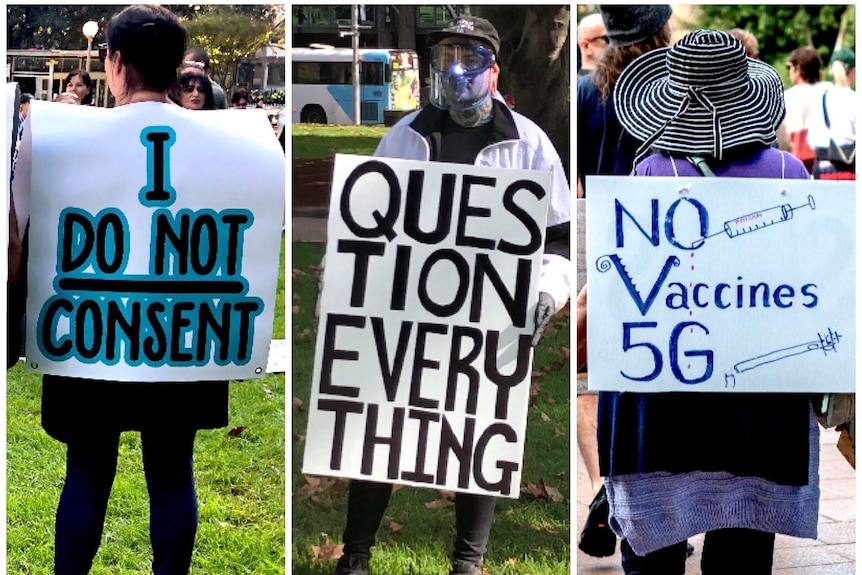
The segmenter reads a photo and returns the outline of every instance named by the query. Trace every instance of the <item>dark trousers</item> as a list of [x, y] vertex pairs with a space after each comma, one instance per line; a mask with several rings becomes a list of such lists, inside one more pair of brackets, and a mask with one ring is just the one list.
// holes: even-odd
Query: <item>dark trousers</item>
[[[150, 535], [153, 552], [153, 570], [155, 575], [187, 575], [190, 565], [198, 519], [192, 460], [195, 430], [172, 429], [141, 431], [141, 440], [144, 472], [150, 500]], [[66, 478], [57, 510], [55, 530], [55, 575], [84, 575], [88, 573], [100, 544], [108, 501], [116, 471], [120, 435], [116, 434], [83, 437], [67, 443]]]
[[[702, 575], [770, 575], [772, 570], [775, 534], [755, 530], [735, 528], [710, 531], [705, 534], [701, 563]], [[622, 565], [626, 575], [685, 575], [686, 540], [642, 556], [636, 555], [625, 539], [621, 542]]]
[[[375, 535], [388, 505], [393, 486], [389, 484], [352, 480], [350, 484], [348, 500], [347, 523], [343, 536], [344, 554], [370, 555], [370, 549], [375, 543]], [[456, 493], [455, 501], [456, 532], [454, 542], [453, 559], [480, 565], [486, 551], [492, 522], [496, 498], [491, 496]]]

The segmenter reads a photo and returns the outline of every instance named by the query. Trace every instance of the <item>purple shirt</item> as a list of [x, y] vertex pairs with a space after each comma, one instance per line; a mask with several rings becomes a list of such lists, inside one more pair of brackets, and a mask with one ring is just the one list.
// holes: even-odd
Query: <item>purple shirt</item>
[[[772, 148], [763, 148], [755, 151], [746, 157], [729, 161], [710, 161], [709, 164], [716, 177], [768, 178], [785, 179], [810, 179], [808, 172], [801, 161], [789, 153]], [[702, 176], [701, 172], [689, 161], [683, 157], [672, 157], [662, 154], [654, 154], [641, 161], [636, 167], [636, 176], [673, 176], [678, 175], [683, 177]]]

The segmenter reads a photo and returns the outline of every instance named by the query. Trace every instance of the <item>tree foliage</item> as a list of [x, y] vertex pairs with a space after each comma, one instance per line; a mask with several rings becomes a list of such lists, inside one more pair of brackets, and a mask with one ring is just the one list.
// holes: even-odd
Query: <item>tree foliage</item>
[[273, 27], [269, 22], [247, 15], [235, 12], [219, 10], [200, 15], [184, 23], [189, 35], [189, 47], [204, 47], [210, 58], [210, 75], [229, 93], [236, 80], [236, 70], [239, 59], [253, 55], [256, 49], [269, 43], [274, 33]]
[[[105, 30], [108, 22], [113, 15], [124, 9], [128, 5], [71, 5], [65, 4], [37, 5], [16, 4], [7, 6], [7, 47], [13, 49], [43, 48], [48, 49], [86, 49], [87, 41], [81, 29], [86, 21], [93, 20], [99, 24], [99, 32], [94, 39], [94, 45], [105, 41]], [[224, 17], [243, 16], [242, 22], [264, 23], [271, 27], [278, 18], [283, 19], [275, 4], [260, 4], [256, 5], [164, 5], [187, 24], [201, 17], [217, 15]], [[237, 28], [237, 33], [243, 29]]]
[[695, 23], [696, 27], [728, 30], [736, 27], [746, 29], [758, 39], [761, 58], [778, 69], [783, 69], [785, 56], [797, 47], [809, 45], [816, 49], [826, 60], [838, 44], [855, 49], [855, 5], [789, 5], [783, 4], [761, 5], [734, 4], [730, 5], [702, 5]]
[[94, 40], [94, 45], [105, 41], [105, 28], [111, 17], [125, 7], [124, 5], [89, 5], [85, 6], [64, 4], [48, 5], [30, 5], [19, 4], [7, 6], [7, 48], [14, 49], [87, 49], [87, 41], [82, 32], [83, 25], [91, 19], [99, 23], [99, 31]]

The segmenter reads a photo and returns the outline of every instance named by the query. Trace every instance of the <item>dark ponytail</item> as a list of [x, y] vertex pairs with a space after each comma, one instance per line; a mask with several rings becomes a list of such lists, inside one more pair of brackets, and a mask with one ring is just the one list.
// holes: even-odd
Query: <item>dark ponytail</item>
[[107, 29], [108, 57], [119, 51], [124, 65], [130, 69], [126, 79], [129, 90], [150, 89], [162, 92], [167, 91], [176, 77], [176, 72], [181, 63], [187, 44], [187, 33], [177, 18], [168, 10], [159, 6], [145, 5], [135, 5], [124, 9], [110, 20]]

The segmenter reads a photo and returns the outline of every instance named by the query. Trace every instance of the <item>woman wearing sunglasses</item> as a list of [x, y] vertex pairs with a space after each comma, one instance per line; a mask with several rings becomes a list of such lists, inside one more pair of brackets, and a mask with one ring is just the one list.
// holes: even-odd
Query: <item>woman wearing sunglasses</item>
[[198, 74], [191, 72], [184, 72], [179, 75], [176, 83], [172, 88], [170, 92], [170, 98], [176, 103], [187, 109], [196, 110], [211, 110], [215, 109], [214, 94], [212, 84], [208, 78], [204, 75]]

